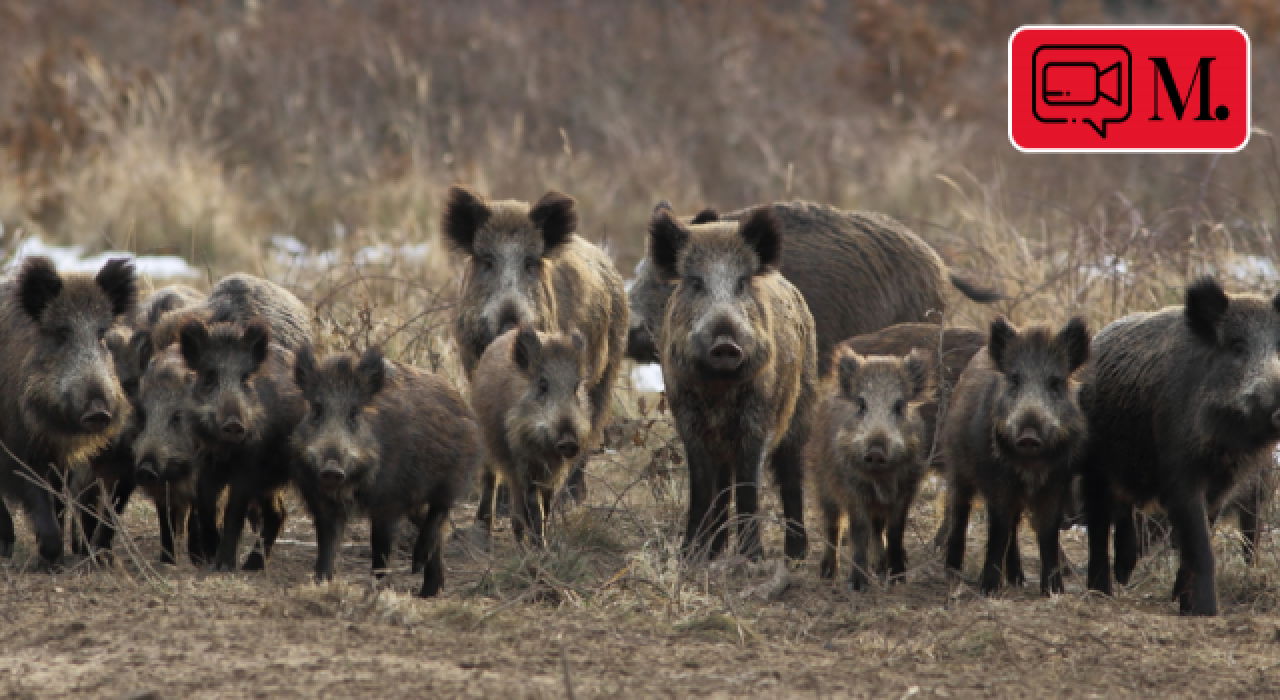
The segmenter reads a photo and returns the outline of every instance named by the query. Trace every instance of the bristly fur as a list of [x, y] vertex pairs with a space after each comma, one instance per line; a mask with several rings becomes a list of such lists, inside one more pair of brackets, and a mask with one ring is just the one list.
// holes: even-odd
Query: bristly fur
[[549, 254], [567, 241], [578, 230], [578, 217], [576, 209], [576, 201], [567, 195], [553, 190], [546, 193], [529, 211], [529, 219], [541, 230], [544, 241], [544, 254]]
[[454, 185], [449, 189], [446, 199], [442, 227], [446, 238], [454, 249], [464, 252], [469, 252], [477, 232], [490, 219], [491, 211], [484, 198], [469, 188], [461, 185]]

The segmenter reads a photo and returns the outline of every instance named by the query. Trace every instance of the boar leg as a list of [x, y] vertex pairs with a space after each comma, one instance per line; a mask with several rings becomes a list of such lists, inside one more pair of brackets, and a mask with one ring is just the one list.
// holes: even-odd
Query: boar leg
[[803, 479], [804, 475], [803, 444], [790, 435], [791, 439], [785, 440], [780, 444], [772, 457], [771, 463], [779, 493], [786, 525], [784, 551], [786, 558], [794, 560], [802, 560], [806, 557], [808, 546], [807, 536], [804, 526], [804, 498]]
[[[111, 550], [115, 534], [115, 529], [110, 514], [106, 514], [104, 505], [104, 516], [100, 519], [95, 517], [96, 528], [90, 532], [86, 524], [86, 536], [94, 550]], [[112, 509], [117, 517], [123, 515], [137, 486], [132, 479], [121, 479], [116, 481], [110, 490], [110, 496], [108, 500]]]
[[53, 496], [42, 487], [33, 483], [27, 483], [25, 487], [25, 508], [32, 522], [32, 526], [37, 538], [39, 552], [41, 559], [38, 565], [42, 570], [48, 571], [55, 568], [64, 551], [63, 535], [60, 521], [56, 515], [57, 511]]
[[[334, 576], [336, 554], [345, 528], [342, 508], [332, 509], [326, 508], [324, 504], [318, 503], [311, 507], [317, 542], [317, 558], [314, 572], [317, 583], [333, 580]], [[334, 509], [338, 512], [329, 512]]]
[[1015, 505], [1007, 510], [1009, 532], [1007, 545], [1005, 549], [1005, 557], [1003, 569], [1007, 583], [1012, 586], [1019, 587], [1025, 586], [1026, 581], [1024, 571], [1022, 567], [1018, 539], [1018, 530], [1021, 523], [1023, 509], [1020, 503], [1015, 501]]
[[14, 545], [16, 540], [16, 535], [12, 518], [7, 506], [0, 497], [0, 557], [9, 558], [13, 556]]
[[383, 578], [388, 572], [390, 567], [393, 544], [397, 521], [383, 518], [373, 518], [371, 522], [371, 533], [372, 565], [374, 576], [379, 579]]
[[737, 463], [734, 481], [734, 498], [736, 510], [739, 552], [752, 561], [758, 561], [764, 556], [760, 538], [760, 524], [758, 519], [759, 505], [759, 489], [761, 477], [761, 462], [764, 456], [756, 457], [756, 450], [746, 450], [746, 457]]
[[1114, 573], [1115, 581], [1122, 585], [1128, 585], [1138, 560], [1140, 551], [1139, 536], [1135, 523], [1136, 514], [1134, 507], [1130, 504], [1117, 502], [1114, 508], [1115, 513], [1114, 534]]
[[415, 567], [422, 569], [424, 577], [422, 587], [418, 595], [423, 598], [436, 596], [443, 587], [444, 579], [443, 556], [443, 525], [448, 515], [449, 507], [447, 502], [437, 502], [432, 504], [422, 524], [414, 550]]
[[221, 534], [219, 527], [219, 517], [218, 499], [225, 486], [206, 474], [215, 471], [211, 464], [201, 471], [201, 476], [197, 484], [197, 494], [196, 513], [199, 525], [199, 563], [203, 564], [213, 559], [220, 547]]
[[[157, 490], [154, 500], [158, 521], [162, 547], [161, 562], [167, 564], [176, 564], [175, 520], [178, 516], [175, 512], [173, 496], [170, 491], [170, 484], [162, 483]], [[183, 525], [185, 526], [185, 513], [182, 513]]]
[[1240, 497], [1236, 509], [1238, 513], [1240, 531], [1243, 537], [1242, 546], [1242, 554], [1248, 566], [1253, 567], [1257, 565], [1257, 556], [1260, 537], [1260, 515], [1265, 504], [1265, 494], [1261, 484], [1256, 484]]
[[283, 489], [269, 493], [265, 498], [260, 500], [261, 520], [261, 526], [258, 539], [243, 568], [247, 571], [260, 571], [265, 569], [266, 562], [269, 557], [275, 541], [287, 517], [287, 510], [284, 500], [284, 494]]
[[968, 526], [974, 493], [974, 485], [969, 480], [953, 476], [948, 486], [948, 499], [946, 509], [950, 522], [944, 524], [949, 530], [946, 547], [945, 568], [959, 573], [962, 569], [967, 537]]
[[1113, 514], [1113, 495], [1109, 485], [1104, 477], [1086, 473], [1083, 483], [1089, 550], [1087, 581], [1087, 588], [1108, 595], [1112, 595], [1112, 580], [1111, 563], [1108, 550]]
[[865, 513], [856, 512], [851, 514], [849, 526], [851, 546], [853, 551], [852, 562], [848, 587], [850, 591], [860, 592], [870, 590], [870, 578], [872, 565], [870, 553], [871, 540], [874, 535], [872, 524], [868, 520]]
[[895, 504], [888, 521], [887, 546], [888, 571], [891, 583], [904, 583], [907, 570], [907, 558], [904, 545], [905, 535], [905, 530], [911, 499], [906, 497], [900, 497], [899, 502]]
[[[684, 439], [689, 473], [689, 495], [687, 520], [682, 549], [683, 556], [687, 558], [697, 556], [710, 556], [711, 552], [705, 549], [708, 540], [715, 531], [715, 523], [719, 518], [719, 509], [728, 505], [722, 502], [718, 489], [719, 475], [718, 465], [701, 443]], [[727, 493], [723, 499], [727, 502]]]
[[491, 532], [493, 519], [495, 511], [495, 501], [505, 489], [499, 488], [506, 484], [500, 484], [498, 475], [495, 471], [486, 465], [483, 471], [481, 483], [481, 495], [476, 514], [477, 522], [482, 523], [487, 531]]
[[823, 555], [820, 565], [820, 576], [824, 579], [833, 579], [839, 570], [838, 559], [842, 529], [842, 514], [839, 506], [828, 500], [823, 499], [821, 506], [824, 515], [825, 535], [823, 546]]
[[237, 570], [238, 546], [253, 498], [252, 488], [247, 479], [241, 478], [232, 482], [223, 518], [223, 527], [211, 569], [216, 572], [233, 572]]
[[1179, 579], [1180, 587], [1174, 587], [1178, 595], [1181, 614], [1215, 616], [1219, 613], [1214, 576], [1214, 557], [1211, 545], [1209, 529], [1202, 494], [1196, 494], [1189, 498], [1170, 503], [1168, 509], [1173, 525], [1181, 540]]
[[980, 580], [980, 590], [985, 596], [997, 592], [1001, 586], [1002, 570], [1013, 532], [1010, 514], [997, 499], [989, 497], [986, 506], [988, 525], [988, 536], [986, 556]]
[[1041, 560], [1041, 594], [1046, 595], [1065, 592], [1061, 568], [1059, 535], [1060, 531], [1062, 505], [1059, 490], [1051, 486], [1042, 492], [1034, 505], [1032, 513]]

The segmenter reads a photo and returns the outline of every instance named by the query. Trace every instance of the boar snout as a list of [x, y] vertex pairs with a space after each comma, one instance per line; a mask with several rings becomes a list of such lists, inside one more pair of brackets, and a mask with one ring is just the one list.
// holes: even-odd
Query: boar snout
[[319, 480], [326, 486], [330, 488], [336, 488], [342, 485], [346, 477], [345, 471], [337, 460], [329, 459], [324, 464], [319, 473]]
[[137, 484], [143, 486], [147, 486], [156, 483], [159, 478], [159, 474], [156, 462], [150, 459], [146, 459], [139, 463], [136, 468], [134, 477]]
[[886, 448], [883, 444], [875, 444], [868, 448], [864, 455], [863, 460], [865, 465], [870, 468], [877, 469], [885, 468], [888, 464], [888, 456]]
[[735, 339], [727, 335], [719, 335], [713, 341], [708, 351], [707, 361], [709, 366], [719, 371], [735, 371], [743, 364], [744, 354], [742, 349]]
[[577, 457], [580, 451], [580, 446], [577, 437], [568, 433], [561, 435], [556, 444], [556, 449], [559, 455], [565, 459], [573, 459]]
[[1018, 434], [1016, 438], [1015, 445], [1019, 450], [1025, 453], [1033, 453], [1039, 451], [1043, 446], [1043, 439], [1038, 428], [1031, 426], [1025, 426]]
[[225, 419], [220, 426], [221, 436], [224, 441], [233, 442], [240, 442], [244, 437], [246, 432], [244, 424], [238, 417], [233, 416]]
[[108, 409], [105, 399], [99, 398], [93, 398], [80, 420], [82, 426], [87, 432], [94, 433], [102, 432], [110, 426], [112, 419], [112, 414]]

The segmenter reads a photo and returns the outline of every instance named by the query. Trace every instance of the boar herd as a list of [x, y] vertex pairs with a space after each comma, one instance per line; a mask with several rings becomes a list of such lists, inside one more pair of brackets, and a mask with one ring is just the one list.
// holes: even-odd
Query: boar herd
[[[215, 571], [262, 570], [287, 517], [286, 492], [295, 487], [312, 518], [317, 542], [316, 579], [331, 580], [348, 517], [369, 518], [374, 575], [386, 573], [400, 520], [417, 525], [411, 570], [424, 576], [419, 595], [432, 597], [444, 587], [444, 530], [450, 512], [481, 476], [477, 526], [487, 530], [506, 508], [518, 543], [543, 547], [552, 508], [586, 499], [585, 470], [609, 420], [613, 389], [624, 358], [658, 363], [690, 473], [683, 548], [687, 557], [717, 557], [736, 532], [736, 551], [751, 560], [763, 557], [760, 485], [767, 471], [779, 491], [785, 557], [806, 558], [805, 481], [812, 485], [823, 519], [821, 577], [836, 577], [846, 531], [853, 551], [847, 585], [857, 591], [907, 576], [904, 536], [913, 500], [930, 469], [945, 475], [948, 486], [944, 520], [935, 540], [950, 571], [961, 570], [972, 503], [984, 501], [989, 534], [978, 587], [985, 593], [1025, 583], [1016, 534], [1024, 513], [1037, 536], [1042, 593], [1064, 591], [1059, 532], [1069, 512], [1082, 511], [1089, 544], [1087, 586], [1104, 594], [1129, 581], [1142, 550], [1137, 513], [1155, 504], [1166, 513], [1181, 558], [1173, 594], [1184, 614], [1218, 613], [1210, 529], [1220, 515], [1238, 511], [1247, 541], [1257, 547], [1257, 506], [1270, 495], [1265, 475], [1280, 437], [1280, 299], [1228, 294], [1210, 277], [1190, 284], [1182, 306], [1120, 318], [1092, 337], [1083, 320], [1016, 327], [1000, 316], [985, 330], [943, 327], [948, 286], [980, 304], [1003, 298], [947, 267], [931, 246], [891, 218], [797, 201], [681, 218], [663, 201], [651, 215], [646, 252], [629, 293], [607, 254], [579, 235], [575, 200], [554, 190], [535, 203], [492, 200], [456, 185], [446, 196], [442, 236], [465, 261], [453, 328], [471, 400], [439, 376], [388, 358], [378, 349], [316, 357], [310, 311], [292, 293], [264, 279], [238, 273], [222, 279], [206, 294], [181, 286], [164, 287], [141, 300], [131, 262], [111, 259], [96, 275], [60, 272], [46, 257], [25, 258], [0, 285], [0, 492], [30, 518], [42, 569], [59, 567], [68, 519], [79, 527], [78, 555], [109, 555], [115, 520], [138, 489], [156, 504], [163, 562], [177, 563], [183, 541], [190, 561]], [[5, 500], [0, 500], [0, 556], [13, 556], [15, 532]], [[254, 533], [252, 549], [241, 564], [240, 543], [246, 522]]]

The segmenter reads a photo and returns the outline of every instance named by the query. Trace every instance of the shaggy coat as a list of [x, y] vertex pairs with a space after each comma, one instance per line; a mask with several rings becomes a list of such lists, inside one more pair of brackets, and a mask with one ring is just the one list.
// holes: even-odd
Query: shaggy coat
[[928, 446], [924, 439], [925, 426], [919, 410], [920, 400], [931, 395], [932, 369], [925, 350], [911, 350], [907, 357], [864, 356], [843, 348], [835, 358], [836, 378], [825, 381], [809, 449], [809, 463], [825, 522], [824, 554], [820, 570], [823, 578], [833, 578], [838, 570], [837, 557], [843, 528], [848, 525], [854, 550], [849, 585], [852, 590], [866, 590], [870, 572], [879, 570], [899, 581], [906, 573], [904, 537], [908, 512], [927, 467]]
[[[463, 366], [473, 383], [482, 353], [501, 334], [523, 323], [545, 333], [577, 329], [587, 339], [586, 386], [592, 409], [591, 430], [569, 479], [570, 493], [579, 501], [586, 497], [583, 471], [588, 455], [598, 442], [611, 410], [612, 391], [624, 353], [629, 322], [624, 282], [605, 252], [577, 234], [578, 218], [574, 199], [553, 190], [533, 205], [513, 200], [489, 201], [464, 186], [449, 189], [442, 228], [454, 249], [468, 257], [458, 304], [455, 331]], [[490, 521], [497, 482], [495, 473], [489, 470], [485, 473], [482, 500], [476, 519], [486, 523]]]
[[[131, 408], [115, 373], [105, 339], [112, 325], [133, 311], [136, 295], [134, 268], [126, 259], [109, 260], [96, 275], [60, 274], [48, 257], [29, 257], [14, 275], [0, 283], [0, 356], [6, 360], [0, 370], [0, 436], [5, 448], [0, 453], [0, 493], [21, 502], [36, 534], [42, 567], [52, 567], [63, 554], [62, 512], [50, 491], [30, 479], [40, 480], [58, 492], [74, 470], [86, 467], [91, 456], [107, 447], [126, 424]], [[12, 556], [15, 535], [11, 515], [0, 499], [0, 556]]]
[[1034, 325], [1018, 330], [999, 317], [991, 326], [988, 347], [974, 356], [953, 393], [950, 414], [943, 427], [942, 443], [949, 472], [949, 534], [945, 565], [956, 572], [962, 567], [971, 503], [976, 493], [987, 503], [988, 543], [980, 584], [983, 593], [993, 593], [1001, 586], [1001, 574], [1012, 586], [1025, 584], [1017, 543], [1017, 527], [1024, 511], [1029, 510], [1036, 531], [1041, 557], [1041, 589], [1044, 594], [1063, 592], [1058, 535], [1064, 499], [1069, 495], [1072, 467], [1084, 449], [1088, 430], [1079, 403], [1079, 387], [1073, 376], [1088, 358], [1090, 337], [1083, 320], [1075, 317], [1056, 333], [1047, 326]]
[[666, 391], [686, 453], [690, 474], [690, 499], [684, 546], [686, 554], [719, 555], [727, 546], [730, 497], [736, 502], [739, 550], [751, 557], [763, 556], [756, 519], [763, 468], [772, 467], [787, 523], [785, 554], [792, 558], [804, 558], [808, 546], [803, 524], [803, 456], [817, 395], [817, 360], [813, 319], [800, 292], [776, 270], [782, 256], [783, 232], [769, 209], [759, 209], [740, 223], [727, 221], [685, 226], [664, 209], [656, 213], [650, 229], [650, 256], [664, 278], [678, 280], [667, 304], [659, 342]]
[[[1107, 551], [1112, 514], [1132, 512], [1132, 507], [1156, 502], [1167, 512], [1178, 539], [1181, 563], [1173, 594], [1184, 614], [1215, 615], [1218, 609], [1208, 521], [1241, 485], [1252, 485], [1260, 470], [1270, 465], [1280, 434], [1280, 294], [1270, 300], [1252, 295], [1227, 295], [1215, 280], [1203, 277], [1187, 289], [1184, 306], [1128, 316], [1109, 324], [1094, 340], [1094, 357], [1085, 376], [1082, 397], [1091, 433], [1090, 449], [1083, 463], [1083, 488], [1090, 543], [1088, 587], [1110, 594], [1113, 574]], [[1138, 558], [1132, 518], [1117, 517], [1115, 579], [1127, 583]]]
[[[1002, 298], [996, 292], [977, 287], [948, 269], [933, 248], [897, 220], [874, 212], [851, 212], [813, 203], [800, 201], [768, 205], [786, 241], [786, 256], [779, 262], [778, 271], [800, 291], [815, 321], [819, 372], [822, 377], [829, 373], [832, 348], [842, 340], [898, 324], [914, 322], [940, 322], [947, 307], [945, 295], [949, 282], [969, 298], [984, 304]], [[631, 318], [628, 340], [628, 355], [640, 362], [659, 362], [658, 340], [667, 302], [676, 280], [654, 263], [651, 252], [639, 265], [629, 295]], [[720, 216], [713, 209], [702, 212], [691, 221], [701, 224], [720, 220], [736, 222], [744, 220], [754, 209], [744, 209]], [[655, 211], [670, 210], [670, 205], [663, 201]]]
[[425, 573], [420, 597], [435, 596], [444, 584], [443, 529], [455, 500], [465, 494], [482, 458], [481, 434], [473, 413], [447, 380], [404, 364], [386, 360], [378, 349], [370, 349], [361, 358], [353, 354], [334, 354], [319, 364], [306, 346], [298, 354], [293, 375], [309, 409], [291, 437], [295, 481], [316, 524], [318, 551], [315, 573], [318, 581], [333, 579], [335, 557], [348, 517], [361, 512], [370, 517], [374, 572], [381, 576], [389, 566], [392, 546], [400, 520], [407, 515], [419, 528], [411, 570]]

